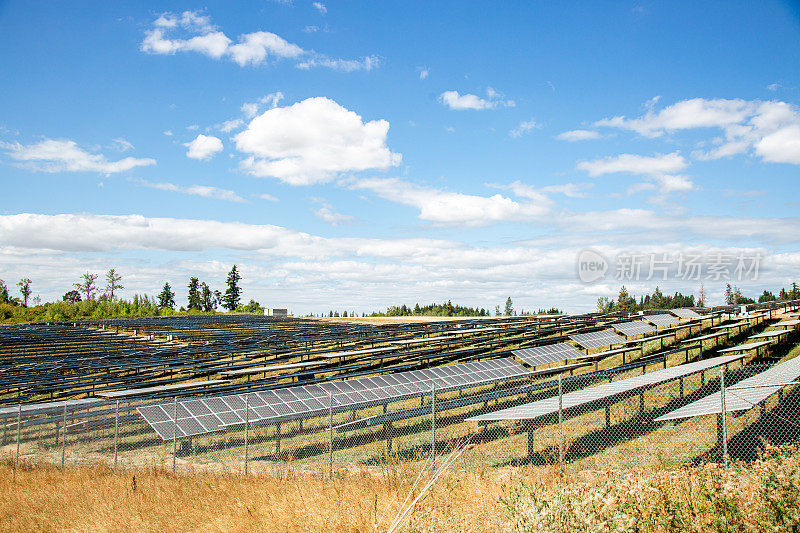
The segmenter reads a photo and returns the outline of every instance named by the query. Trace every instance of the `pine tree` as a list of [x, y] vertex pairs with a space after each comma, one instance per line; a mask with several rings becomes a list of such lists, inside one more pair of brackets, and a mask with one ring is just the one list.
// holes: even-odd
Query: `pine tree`
[[238, 272], [236, 265], [233, 266], [227, 277], [227, 288], [223, 297], [222, 306], [230, 311], [234, 310], [238, 307], [241, 297], [241, 290], [239, 286], [239, 282], [242, 278]]
[[159, 300], [159, 308], [164, 309], [168, 308], [170, 309], [174, 309], [175, 303], [174, 296], [175, 298], [175, 293], [171, 289], [170, 283], [166, 282], [161, 292], [158, 296]]
[[510, 296], [506, 299], [504, 312], [505, 316], [512, 316], [514, 313], [512, 300]]
[[122, 276], [117, 273], [113, 267], [106, 273], [106, 292], [109, 296], [111, 302], [115, 300], [115, 291], [118, 289], [122, 289], [125, 287], [120, 283]]
[[24, 306], [27, 307], [29, 297], [32, 292], [30, 286], [32, 282], [29, 278], [22, 278], [18, 283], [19, 289], [20, 287], [20, 292], [23, 297]]
[[205, 282], [201, 283], [200, 300], [201, 307], [204, 312], [211, 312], [215, 311], [218, 301], [216, 295], [219, 291], [213, 292]]
[[726, 286], [725, 293], [725, 304], [728, 305], [733, 305], [734, 303], [734, 295], [730, 284], [729, 282]]
[[95, 282], [99, 276], [96, 274], [92, 274], [87, 272], [82, 275], [83, 282], [73, 284], [76, 289], [80, 292], [85, 295], [85, 300], [89, 300], [93, 299], [95, 292], [96, 294], [97, 289], [95, 285]]
[[201, 303], [199, 287], [199, 281], [197, 277], [191, 277], [190, 282], [188, 286], [188, 310], [201, 310]]

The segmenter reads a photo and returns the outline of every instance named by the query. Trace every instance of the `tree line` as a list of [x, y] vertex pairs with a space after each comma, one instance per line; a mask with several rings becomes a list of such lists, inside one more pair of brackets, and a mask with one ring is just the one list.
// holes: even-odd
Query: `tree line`
[[17, 284], [21, 297], [12, 296], [6, 283], [0, 278], [0, 320], [63, 320], [83, 318], [139, 317], [154, 316], [179, 312], [199, 312], [214, 313], [219, 306], [228, 311], [263, 313], [263, 307], [254, 300], [242, 305], [241, 274], [234, 264], [227, 276], [225, 291], [214, 290], [196, 277], [191, 277], [188, 286], [188, 306], [176, 310], [175, 293], [169, 283], [165, 282], [164, 286], [156, 299], [146, 295], [134, 294], [131, 300], [119, 299], [120, 290], [124, 288], [121, 275], [114, 267], [108, 270], [104, 276], [105, 286], [98, 285], [99, 274], [86, 271], [68, 292], [58, 301], [41, 304], [38, 297], [31, 299], [33, 283], [29, 278], [23, 278]]
[[[602, 313], [621, 312], [634, 312], [652, 309], [673, 309], [687, 307], [706, 307], [708, 303], [704, 287], [701, 285], [697, 298], [693, 295], [687, 295], [677, 292], [673, 295], [663, 294], [657, 285], [653, 293], [644, 295], [637, 298], [629, 293], [627, 288], [623, 285], [620, 289], [616, 300], [608, 297], [602, 297], [597, 299], [597, 310]], [[800, 299], [800, 289], [796, 283], [792, 283], [789, 291], [782, 287], [777, 297], [770, 291], [766, 290], [757, 298], [758, 303], [773, 301]], [[743, 295], [738, 287], [727, 284], [725, 292], [723, 304], [728, 305], [742, 305], [756, 303], [756, 299], [750, 298]]]

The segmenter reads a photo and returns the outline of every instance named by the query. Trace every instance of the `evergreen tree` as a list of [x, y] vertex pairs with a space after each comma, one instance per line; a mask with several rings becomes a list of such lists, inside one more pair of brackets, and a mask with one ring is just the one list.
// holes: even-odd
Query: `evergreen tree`
[[725, 293], [725, 304], [728, 305], [733, 305], [734, 303], [734, 296], [732, 288], [729, 282], [726, 286]]
[[170, 309], [174, 309], [175, 303], [174, 296], [175, 298], [175, 293], [171, 289], [169, 282], [165, 282], [165, 284], [161, 292], [158, 296], [159, 302], [159, 308], [164, 309], [168, 308]]
[[110, 301], [114, 302], [115, 296], [115, 291], [119, 289], [123, 289], [125, 287], [121, 283], [122, 276], [117, 273], [113, 267], [106, 273], [106, 292], [109, 296]]
[[201, 309], [205, 312], [211, 312], [215, 311], [218, 304], [218, 301], [216, 295], [217, 293], [213, 292], [205, 282], [201, 283], [200, 299], [200, 303]]
[[633, 312], [636, 307], [636, 302], [635, 297], [631, 297], [628, 292], [626, 287], [623, 285], [620, 289], [618, 296], [617, 303], [617, 311], [625, 313]]
[[199, 287], [200, 283], [197, 277], [191, 277], [190, 282], [188, 286], [188, 310], [201, 310], [201, 302], [200, 291]]
[[223, 297], [222, 302], [223, 307], [231, 311], [238, 307], [241, 297], [241, 290], [239, 286], [239, 282], [242, 278], [238, 272], [236, 265], [233, 266], [227, 277], [227, 288]]
[[73, 284], [76, 289], [85, 296], [84, 300], [92, 300], [97, 290], [95, 282], [99, 276], [96, 274], [92, 274], [87, 272], [82, 275], [82, 282]]
[[9, 302], [11, 298], [9, 292], [8, 293], [8, 288], [5, 283], [1, 278], [0, 280], [0, 303], [7, 303]]
[[512, 316], [514, 313], [512, 300], [510, 296], [506, 299], [504, 312], [505, 316]]
[[27, 307], [29, 297], [32, 292], [30, 286], [32, 282], [29, 278], [22, 278], [18, 283], [19, 289], [20, 287], [20, 292], [23, 297], [24, 306]]

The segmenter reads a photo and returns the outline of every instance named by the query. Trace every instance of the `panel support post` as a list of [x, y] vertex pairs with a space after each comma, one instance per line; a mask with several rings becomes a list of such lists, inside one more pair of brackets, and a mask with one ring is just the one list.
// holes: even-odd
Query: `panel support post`
[[115, 411], [114, 439], [114, 468], [116, 471], [118, 460], [118, 439], [119, 417], [119, 400], [116, 400]]
[[173, 404], [173, 437], [172, 464], [173, 476], [176, 472], [176, 465], [177, 443], [177, 397], [175, 397]]
[[610, 425], [610, 404], [605, 405], [605, 425], [606, 429], [609, 429]]
[[680, 398], [684, 398], [684, 381], [683, 377], [680, 377], [679, 380], [679, 386]]
[[17, 422], [16, 443], [15, 466], [18, 464], [19, 460], [20, 445], [21, 429], [21, 402], [18, 406]]
[[245, 394], [245, 421], [244, 444], [244, 471], [246, 477], [248, 473], [249, 447], [249, 394]]
[[558, 418], [559, 440], [559, 462], [563, 475], [564, 461], [564, 445], [563, 422], [563, 396], [562, 377], [559, 373], [558, 380], [558, 396], [559, 400], [558, 405]]
[[61, 468], [64, 469], [65, 459], [65, 455], [67, 428], [67, 401], [64, 402], [63, 418], [62, 425], [63, 425], [61, 457]]
[[534, 427], [533, 420], [526, 420], [527, 430], [527, 452], [528, 464], [532, 463], [534, 455]]
[[435, 383], [432, 383], [431, 400], [431, 453], [432, 465], [435, 465], [436, 451], [436, 388]]
[[328, 392], [329, 398], [329, 413], [328, 411], [329, 419], [329, 426], [328, 430], [329, 436], [329, 451], [328, 472], [328, 476], [329, 480], [332, 479], [333, 463], [333, 422], [332, 399], [332, 392], [330, 391]]
[[728, 458], [727, 435], [726, 397], [725, 374], [725, 367], [720, 368], [721, 410], [720, 418], [718, 420], [721, 426], [722, 452], [722, 456], [726, 473], [728, 469]]

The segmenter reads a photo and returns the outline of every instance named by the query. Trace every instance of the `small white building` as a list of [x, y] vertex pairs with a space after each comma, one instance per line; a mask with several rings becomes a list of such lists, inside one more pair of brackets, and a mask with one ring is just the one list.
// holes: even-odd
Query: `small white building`
[[282, 309], [278, 308], [265, 308], [264, 313], [265, 316], [281, 316], [283, 317], [288, 316], [288, 310], [285, 308]]

